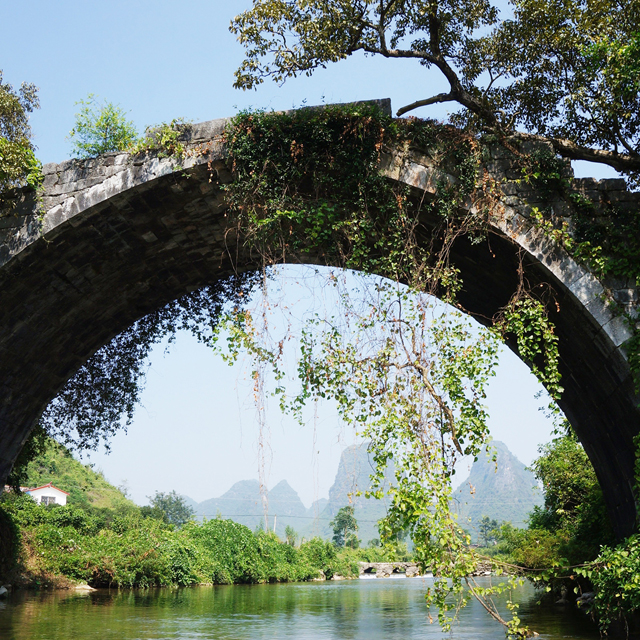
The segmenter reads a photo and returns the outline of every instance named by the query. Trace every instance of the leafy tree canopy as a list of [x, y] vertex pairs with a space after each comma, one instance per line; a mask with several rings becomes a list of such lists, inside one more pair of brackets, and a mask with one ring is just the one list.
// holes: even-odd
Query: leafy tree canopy
[[300, 74], [309, 75], [358, 51], [390, 58], [417, 59], [429, 71], [436, 70], [447, 80], [450, 90], [433, 96], [423, 89], [415, 102], [397, 111], [399, 116], [418, 107], [447, 102], [457, 103], [463, 109], [452, 116], [453, 123], [499, 134], [539, 135], [551, 139], [557, 151], [566, 157], [602, 162], [629, 173], [640, 170], [640, 24], [640, 3], [617, 0], [510, 0], [503, 19], [497, 1], [481, 0], [255, 0], [252, 8], [235, 17], [230, 27], [245, 47], [246, 57], [236, 73], [236, 88], [251, 89], [269, 78], [279, 83]]
[[296, 542], [298, 537], [298, 535], [294, 528], [289, 525], [285, 526], [285, 535], [286, 543], [293, 547], [296, 546]]
[[357, 536], [357, 532], [358, 528], [357, 521], [354, 515], [354, 506], [348, 505], [339, 509], [334, 519], [329, 523], [333, 530], [333, 542], [338, 547], [358, 548], [360, 542]]
[[34, 146], [31, 140], [31, 130], [28, 119], [31, 112], [39, 107], [38, 90], [33, 84], [22, 83], [19, 90], [15, 90], [11, 85], [3, 82], [3, 74], [0, 69], [0, 194], [17, 187], [28, 186], [35, 187], [40, 183], [41, 175], [41, 166], [34, 154]]
[[544, 508], [536, 507], [530, 518], [530, 529], [544, 529], [554, 532], [564, 532], [571, 541], [569, 547], [560, 549], [570, 561], [575, 563], [594, 559], [602, 545], [614, 544], [614, 537], [604, 503], [602, 492], [593, 468], [583, 448], [571, 432], [540, 448], [541, 455], [534, 461], [532, 467], [543, 487], [545, 498]]
[[484, 516], [480, 521], [478, 529], [480, 539], [485, 547], [486, 547], [493, 543], [497, 540], [499, 525], [496, 519], [491, 519], [487, 516]]
[[136, 142], [138, 137], [134, 123], [126, 119], [126, 112], [118, 106], [106, 101], [99, 103], [95, 94], [89, 94], [87, 100], [81, 100], [75, 104], [81, 105], [80, 111], [76, 114], [74, 127], [70, 132], [69, 137], [73, 144], [73, 152], [77, 157], [84, 158], [94, 157], [103, 153], [121, 151], [125, 150]]
[[185, 498], [174, 491], [166, 493], [156, 491], [155, 495], [149, 498], [151, 506], [148, 513], [144, 510], [142, 514], [154, 516], [156, 513], [161, 515], [160, 519], [170, 524], [177, 526], [181, 526], [188, 522], [194, 514], [193, 509], [186, 503]]

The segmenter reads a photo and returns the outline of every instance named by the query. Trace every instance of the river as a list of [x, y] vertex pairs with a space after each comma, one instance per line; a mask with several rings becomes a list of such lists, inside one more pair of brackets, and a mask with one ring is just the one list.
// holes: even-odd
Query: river
[[[100, 590], [88, 593], [59, 591], [51, 593], [16, 592], [0, 602], [0, 639], [5, 640], [260, 640], [269, 638], [304, 640], [415, 640], [448, 638], [476, 640], [503, 639], [504, 635], [501, 625], [491, 620], [476, 601], [464, 609], [451, 635], [444, 635], [437, 624], [429, 624], [423, 595], [430, 578], [408, 579], [379, 579], [330, 582], [140, 590]], [[521, 619], [539, 633], [542, 640], [576, 639], [590, 640], [598, 638], [597, 631], [573, 608], [536, 606], [536, 594], [531, 586], [525, 585], [517, 592]]]

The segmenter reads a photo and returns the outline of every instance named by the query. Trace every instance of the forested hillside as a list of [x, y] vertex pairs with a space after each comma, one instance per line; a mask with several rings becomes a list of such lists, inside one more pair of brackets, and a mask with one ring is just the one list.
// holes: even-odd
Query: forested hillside
[[27, 485], [31, 488], [44, 485], [51, 482], [60, 489], [70, 494], [68, 500], [69, 504], [81, 507], [87, 506], [120, 510], [137, 507], [119, 489], [109, 483], [100, 471], [94, 470], [91, 466], [83, 464], [74, 458], [69, 450], [53, 440], [49, 440], [45, 451], [29, 463], [27, 469]]

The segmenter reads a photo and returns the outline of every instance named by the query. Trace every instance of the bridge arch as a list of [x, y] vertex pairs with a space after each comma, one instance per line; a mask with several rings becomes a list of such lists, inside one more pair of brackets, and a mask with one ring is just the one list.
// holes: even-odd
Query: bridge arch
[[[95, 159], [46, 165], [42, 200], [27, 199], [9, 216], [0, 218], [0, 482], [4, 480], [41, 412], [77, 369], [99, 348], [140, 318], [188, 292], [215, 283], [236, 271], [254, 270], [261, 266], [236, 248], [236, 239], [226, 223], [224, 196], [220, 186], [231, 179], [222, 136], [227, 120], [216, 120], [192, 126], [186, 141], [190, 153], [184, 161], [152, 155], [107, 154]], [[502, 185], [501, 205], [492, 217], [490, 248], [461, 239], [454, 245], [451, 259], [461, 271], [464, 286], [458, 300], [475, 317], [485, 324], [508, 302], [517, 284], [517, 267], [521, 265], [531, 286], [552, 287], [557, 305], [551, 316], [558, 332], [564, 392], [560, 404], [578, 434], [600, 480], [616, 534], [629, 535], [636, 525], [633, 437], [640, 431], [640, 411], [624, 344], [632, 335], [619, 307], [616, 315], [603, 299], [606, 286], [624, 310], [634, 312], [638, 292], [629, 282], [601, 282], [530, 223], [531, 193], [512, 174], [510, 155], [496, 146], [483, 168]], [[385, 156], [382, 169], [390, 179], [409, 185], [417, 198], [430, 197], [440, 176], [428, 157], [399, 148]], [[626, 192], [620, 181], [575, 181], [574, 188], [605, 201], [615, 199], [620, 206], [639, 206], [640, 198]]]

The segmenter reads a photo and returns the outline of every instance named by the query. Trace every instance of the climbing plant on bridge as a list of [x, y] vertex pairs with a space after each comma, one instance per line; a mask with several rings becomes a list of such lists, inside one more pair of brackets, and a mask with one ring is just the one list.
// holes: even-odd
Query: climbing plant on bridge
[[[489, 217], [499, 204], [497, 185], [480, 173], [482, 142], [472, 134], [429, 121], [391, 119], [372, 104], [301, 110], [287, 114], [240, 113], [226, 135], [235, 181], [225, 189], [239, 235], [247, 250], [257, 253], [265, 266], [294, 258], [377, 274], [457, 305], [456, 294], [462, 285], [457, 267], [450, 260], [451, 246], [462, 237], [479, 244], [489, 235]], [[557, 341], [543, 301], [535, 298], [522, 279], [509, 304], [496, 316], [494, 325], [500, 332], [516, 334], [521, 355], [555, 398], [561, 393], [558, 370]], [[399, 145], [419, 150], [434, 159], [441, 176], [432, 199], [415, 202], [406, 186], [392, 184], [379, 170], [383, 153]]]
[[311, 75], [315, 70], [359, 52], [397, 60], [416, 60], [428, 71], [437, 73], [449, 89], [436, 95], [416, 96], [416, 101], [398, 110], [398, 116], [420, 107], [446, 102], [462, 108], [451, 117], [455, 124], [501, 135], [519, 133], [521, 137], [543, 136], [564, 157], [607, 163], [631, 177], [640, 170], [640, 87], [636, 55], [640, 31], [640, 11], [637, 3], [618, 0], [510, 0], [506, 7], [493, 0], [444, 0], [426, 3], [415, 0], [399, 3], [394, 0], [310, 0], [284, 3], [278, 0], [256, 0], [251, 8], [236, 16], [230, 27], [245, 47], [246, 56], [236, 73], [236, 87], [250, 89], [269, 79], [279, 82], [300, 75]]
[[[299, 256], [381, 275], [406, 284], [416, 294], [432, 293], [455, 305], [461, 282], [456, 266], [448, 261], [452, 244], [463, 237], [482, 243], [489, 232], [488, 218], [497, 202], [494, 185], [479, 174], [483, 139], [430, 122], [394, 121], [366, 107], [277, 114], [243, 113], [236, 119], [227, 140], [236, 180], [228, 189], [229, 202], [236, 215], [237, 230], [247, 249], [258, 253], [265, 265]], [[303, 334], [299, 372], [301, 388], [284, 407], [300, 414], [300, 406], [313, 397], [335, 397], [343, 418], [370, 439], [378, 465], [371, 492], [380, 495], [384, 466], [392, 456], [399, 472], [384, 530], [390, 535], [405, 527], [411, 528], [419, 557], [439, 575], [455, 578], [451, 583], [437, 581], [429, 601], [440, 606], [442, 623], [449, 625], [447, 597], [455, 593], [462, 604], [466, 597], [458, 580], [467, 576], [474, 560], [459, 526], [449, 511], [449, 479], [457, 455], [477, 454], [487, 435], [482, 403], [486, 379], [492, 368], [496, 335], [513, 334], [520, 355], [556, 399], [562, 391], [557, 365], [557, 339], [546, 309], [547, 301], [533, 294], [522, 279], [510, 303], [494, 317], [494, 331], [478, 339], [453, 316], [426, 322], [430, 304], [410, 297], [395, 286], [379, 284], [377, 301], [356, 315], [346, 293], [343, 316], [317, 322]], [[638, 281], [640, 263], [630, 231], [638, 228], [637, 213], [614, 211], [610, 218], [597, 217], [591, 201], [570, 191], [560, 159], [544, 152], [521, 157], [522, 180], [533, 184], [542, 203], [562, 195], [574, 207], [576, 228], [572, 233], [544, 206], [533, 209], [532, 220], [601, 278], [623, 276]], [[434, 158], [442, 175], [432, 200], [415, 202], [408, 189], [388, 183], [378, 171], [385, 150], [402, 143]], [[279, 368], [282, 340], [267, 349], [246, 309], [228, 324], [234, 342], [273, 364], [278, 381], [286, 377]], [[494, 592], [469, 583], [469, 589], [499, 618], [489, 599]], [[513, 619], [504, 622], [512, 635], [525, 634], [514, 611]], [[632, 367], [636, 344], [633, 339], [630, 344]], [[437, 223], [425, 226], [426, 212]], [[353, 326], [346, 326], [343, 319], [351, 314]], [[417, 338], [416, 326], [424, 332]]]
[[[389, 278], [376, 284], [374, 299], [358, 309], [346, 290], [341, 291], [341, 307], [329, 319], [317, 319], [302, 333], [298, 391], [288, 395], [281, 363], [283, 338], [268, 344], [251, 312], [244, 308], [226, 321], [232, 355], [245, 348], [256, 357], [256, 373], [264, 360], [273, 367], [283, 408], [301, 417], [302, 406], [314, 397], [333, 397], [337, 402], [341, 417], [370, 441], [377, 466], [370, 495], [381, 496], [386, 463], [393, 458], [397, 474], [382, 534], [389, 538], [408, 527], [421, 562], [440, 577], [430, 595], [430, 602], [438, 605], [445, 628], [453, 622], [448, 612], [466, 601], [468, 591], [461, 586], [476, 562], [467, 539], [450, 508], [451, 480], [456, 460], [465, 455], [477, 456], [488, 436], [486, 411], [483, 406], [486, 385], [496, 363], [498, 337], [514, 333], [521, 355], [556, 398], [561, 392], [556, 338], [543, 301], [532, 294], [522, 279], [509, 304], [496, 315], [493, 330], [477, 331], [458, 312], [436, 313], [430, 293], [456, 306], [462, 278], [449, 257], [453, 243], [463, 238], [479, 244], [489, 234], [489, 216], [497, 205], [496, 186], [481, 174], [482, 141], [467, 133], [430, 122], [392, 120], [370, 105], [297, 111], [289, 114], [244, 113], [237, 117], [226, 135], [235, 181], [225, 189], [244, 250], [255, 252], [265, 266], [290, 259], [323, 262]], [[379, 171], [382, 156], [392, 145], [418, 149], [436, 161], [441, 173], [434, 198], [417, 202], [407, 187], [392, 184]], [[514, 636], [525, 633], [516, 616], [505, 622], [489, 601], [495, 590], [484, 591], [469, 581], [467, 585]]]

